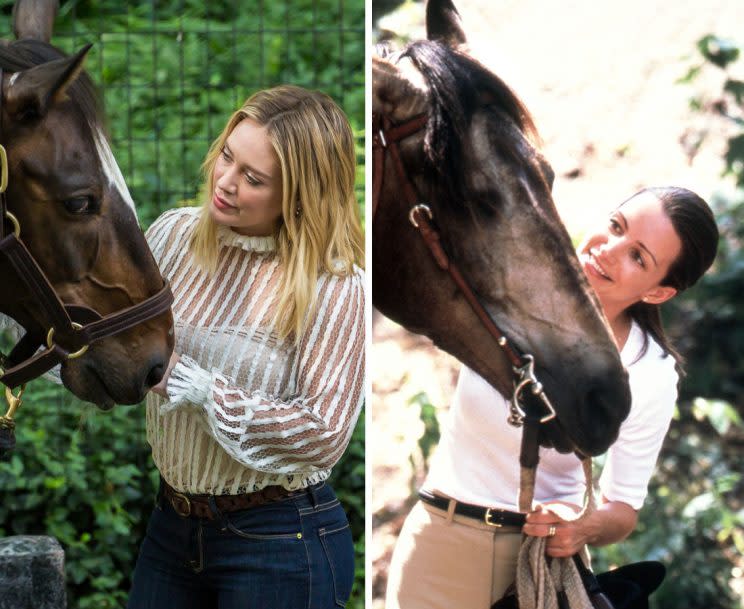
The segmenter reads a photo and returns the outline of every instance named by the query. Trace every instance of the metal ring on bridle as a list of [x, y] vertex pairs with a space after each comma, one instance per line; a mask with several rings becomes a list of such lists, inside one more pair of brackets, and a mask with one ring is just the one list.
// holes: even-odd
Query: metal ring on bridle
[[417, 212], [424, 212], [428, 217], [430, 221], [433, 217], [433, 215], [430, 208], [424, 204], [418, 204], [411, 208], [409, 215], [409, 219], [412, 224], [417, 229], [419, 225], [415, 218]]
[[5, 214], [6, 218], [12, 223], [13, 227], [13, 231], [16, 238], [20, 238], [20, 224], [16, 217], [10, 212], [6, 211]]
[[7, 153], [5, 148], [0, 143], [0, 194], [4, 192], [7, 188], [8, 182], [8, 170]]
[[[72, 353], [68, 354], [67, 359], [74, 359], [79, 357], [83, 355], [88, 349], [89, 345], [84, 345], [83, 347], [76, 351]], [[47, 335], [47, 345], [50, 350], [53, 346], [53, 339], [55, 328], [51, 327]], [[72, 322], [72, 327], [77, 330], [81, 329], [82, 325], [76, 322]]]

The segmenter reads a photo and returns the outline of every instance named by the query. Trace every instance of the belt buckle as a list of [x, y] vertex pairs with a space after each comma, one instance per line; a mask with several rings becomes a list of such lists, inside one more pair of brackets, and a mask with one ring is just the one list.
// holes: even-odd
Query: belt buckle
[[173, 492], [170, 497], [170, 502], [174, 510], [179, 516], [186, 517], [190, 516], [191, 512], [191, 502], [187, 496], [178, 492]]
[[491, 514], [492, 512], [491, 508], [487, 508], [484, 516], [484, 520], [487, 525], [493, 527], [498, 528], [502, 528], [503, 524], [491, 521]]

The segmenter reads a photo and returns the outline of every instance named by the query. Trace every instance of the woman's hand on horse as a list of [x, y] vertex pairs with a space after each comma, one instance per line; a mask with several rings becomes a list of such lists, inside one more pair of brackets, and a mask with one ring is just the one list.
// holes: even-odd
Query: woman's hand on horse
[[171, 356], [166, 370], [162, 378], [159, 383], [151, 388], [150, 391], [167, 398], [167, 383], [173, 368], [180, 359], [180, 356], [174, 351]]
[[547, 538], [546, 549], [546, 554], [553, 557], [568, 557], [580, 551], [587, 542], [589, 537], [583, 523], [575, 520], [581, 510], [580, 506], [562, 502], [552, 502], [536, 506], [535, 510], [527, 515], [523, 533], [531, 536]]

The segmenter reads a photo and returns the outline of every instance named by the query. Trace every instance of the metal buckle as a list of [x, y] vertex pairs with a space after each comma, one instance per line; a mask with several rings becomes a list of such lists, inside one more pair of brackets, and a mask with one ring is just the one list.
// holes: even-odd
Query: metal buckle
[[411, 208], [409, 212], [409, 220], [414, 227], [417, 228], [419, 227], [419, 223], [416, 219], [416, 215], [419, 213], [425, 213], [431, 221], [433, 217], [430, 207], [425, 204], [418, 204]]
[[172, 506], [174, 510], [179, 516], [186, 517], [190, 516], [191, 512], [191, 502], [187, 496], [178, 492], [173, 492], [169, 498]]
[[[77, 358], [83, 355], [88, 349], [90, 345], [85, 345], [76, 351], [67, 355], [67, 359], [69, 360]], [[47, 345], [49, 349], [53, 349], [53, 340], [55, 329], [54, 327], [51, 327], [47, 335]], [[72, 327], [77, 330], [82, 329], [83, 326], [80, 324], [75, 322], [71, 322]]]
[[10, 221], [13, 226], [13, 232], [16, 238], [20, 238], [20, 226], [19, 222], [15, 216], [10, 212], [6, 210], [5, 213], [5, 217]]
[[487, 509], [484, 516], [484, 520], [487, 525], [496, 528], [502, 528], [503, 524], [491, 521], [491, 512], [492, 512], [491, 508], [487, 508]]

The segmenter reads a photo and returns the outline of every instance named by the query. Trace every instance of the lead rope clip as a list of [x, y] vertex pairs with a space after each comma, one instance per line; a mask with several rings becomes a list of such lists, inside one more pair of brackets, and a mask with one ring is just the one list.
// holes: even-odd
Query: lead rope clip
[[541, 424], [549, 422], [557, 416], [554, 408], [545, 393], [543, 386], [537, 379], [534, 372], [534, 358], [531, 354], [524, 355], [525, 363], [519, 367], [514, 366], [514, 371], [516, 376], [514, 392], [510, 404], [510, 413], [507, 420], [509, 424], [515, 427], [521, 427], [527, 414], [523, 407], [521, 401], [523, 392], [529, 387], [530, 392], [541, 401], [547, 412], [538, 420]]
[[0, 459], [4, 459], [15, 447], [16, 442], [14, 433], [15, 427], [15, 423], [13, 416], [20, 406], [22, 402], [22, 396], [25, 390], [25, 384], [20, 387], [17, 395], [14, 395], [10, 388], [6, 386], [5, 396], [8, 407], [7, 411], [0, 419]]

